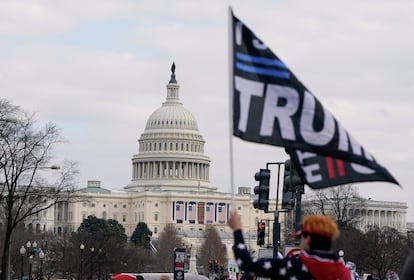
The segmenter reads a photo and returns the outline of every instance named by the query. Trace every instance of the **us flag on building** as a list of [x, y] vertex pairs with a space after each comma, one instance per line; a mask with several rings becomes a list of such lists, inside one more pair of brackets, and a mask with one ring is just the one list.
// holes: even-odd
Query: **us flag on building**
[[226, 203], [218, 203], [217, 210], [217, 217], [218, 223], [226, 223], [227, 214], [227, 210]]
[[189, 202], [188, 205], [188, 219], [189, 223], [195, 223], [196, 219], [196, 202]]
[[213, 223], [214, 219], [214, 203], [210, 202], [208, 202], [206, 203], [205, 214], [206, 223]]
[[184, 203], [183, 201], [177, 201], [175, 204], [175, 215], [177, 223], [183, 223], [185, 210]]

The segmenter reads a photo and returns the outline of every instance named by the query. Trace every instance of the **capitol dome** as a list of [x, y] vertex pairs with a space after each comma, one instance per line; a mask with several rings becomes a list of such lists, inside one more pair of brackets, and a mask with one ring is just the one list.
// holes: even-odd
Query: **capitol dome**
[[183, 106], [182, 107], [182, 103], [172, 101], [167, 99], [167, 101], [158, 109], [152, 113], [147, 122], [145, 130], [170, 129], [182, 129], [198, 131], [197, 121], [196, 120], [192, 113]]
[[167, 85], [167, 94], [166, 101], [162, 103], [162, 106], [154, 111], [147, 120], [145, 129], [138, 140], [139, 144], [139, 153], [133, 156], [132, 161], [132, 182], [124, 188], [132, 190], [138, 190], [157, 189], [166, 190], [171, 189], [176, 190], [180, 189], [191, 190], [216, 190], [210, 186], [209, 179], [210, 158], [204, 154], [204, 146], [205, 142], [198, 129], [197, 121], [192, 113], [187, 109], [183, 105], [179, 98], [179, 86], [175, 78], [175, 63], [171, 68], [172, 74], [169, 82]]

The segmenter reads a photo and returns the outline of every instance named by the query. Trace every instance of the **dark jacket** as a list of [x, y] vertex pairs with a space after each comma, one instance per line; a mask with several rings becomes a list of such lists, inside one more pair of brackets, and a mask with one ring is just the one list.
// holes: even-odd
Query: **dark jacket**
[[410, 280], [414, 279], [414, 250], [412, 250], [406, 258], [403, 269], [401, 275], [400, 279], [403, 280]]
[[244, 243], [244, 239], [241, 230], [239, 230], [234, 232], [234, 244], [233, 249], [237, 263], [240, 269], [249, 273], [253, 273], [257, 276], [265, 277], [275, 279], [292, 279], [291, 277], [295, 276], [297, 280], [305, 279], [328, 280], [351, 280], [351, 273], [345, 266], [342, 260], [337, 256], [329, 252], [303, 251], [298, 255], [281, 259], [273, 258], [261, 258], [253, 261]]

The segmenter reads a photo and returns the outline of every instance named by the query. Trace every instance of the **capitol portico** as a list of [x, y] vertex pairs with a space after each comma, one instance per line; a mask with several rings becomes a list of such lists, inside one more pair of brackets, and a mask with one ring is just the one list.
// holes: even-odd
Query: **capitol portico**
[[405, 233], [407, 230], [406, 216], [407, 208], [407, 203], [402, 202], [377, 201], [369, 199], [366, 204], [366, 208], [361, 210], [355, 209], [352, 211], [356, 211], [356, 215], [361, 216], [361, 218], [357, 226], [361, 229], [365, 230], [375, 226], [382, 228], [383, 227], [389, 227], [397, 229], [401, 232]]

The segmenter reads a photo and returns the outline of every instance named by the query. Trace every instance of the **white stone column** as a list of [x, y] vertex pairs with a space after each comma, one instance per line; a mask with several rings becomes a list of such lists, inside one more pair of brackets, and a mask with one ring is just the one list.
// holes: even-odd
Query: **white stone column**
[[163, 172], [163, 176], [164, 178], [168, 178], [168, 161], [164, 161]]
[[193, 172], [192, 177], [194, 180], [196, 177], [196, 163], [193, 162], [192, 164], [192, 168]]
[[131, 179], [135, 180], [137, 178], [136, 175], [136, 164], [134, 161], [133, 165], [132, 169], [133, 167], [133, 172], [132, 176], [133, 178]]
[[209, 180], [209, 166], [207, 163], [207, 176], [206, 180]]
[[155, 177], [155, 163], [153, 160], [151, 163], [151, 178], [154, 179]]
[[140, 162], [137, 163], [138, 167], [138, 178], [142, 178], [142, 163]]
[[205, 180], [205, 164], [201, 164], [201, 177], [200, 175], [201, 179], [201, 180]]

